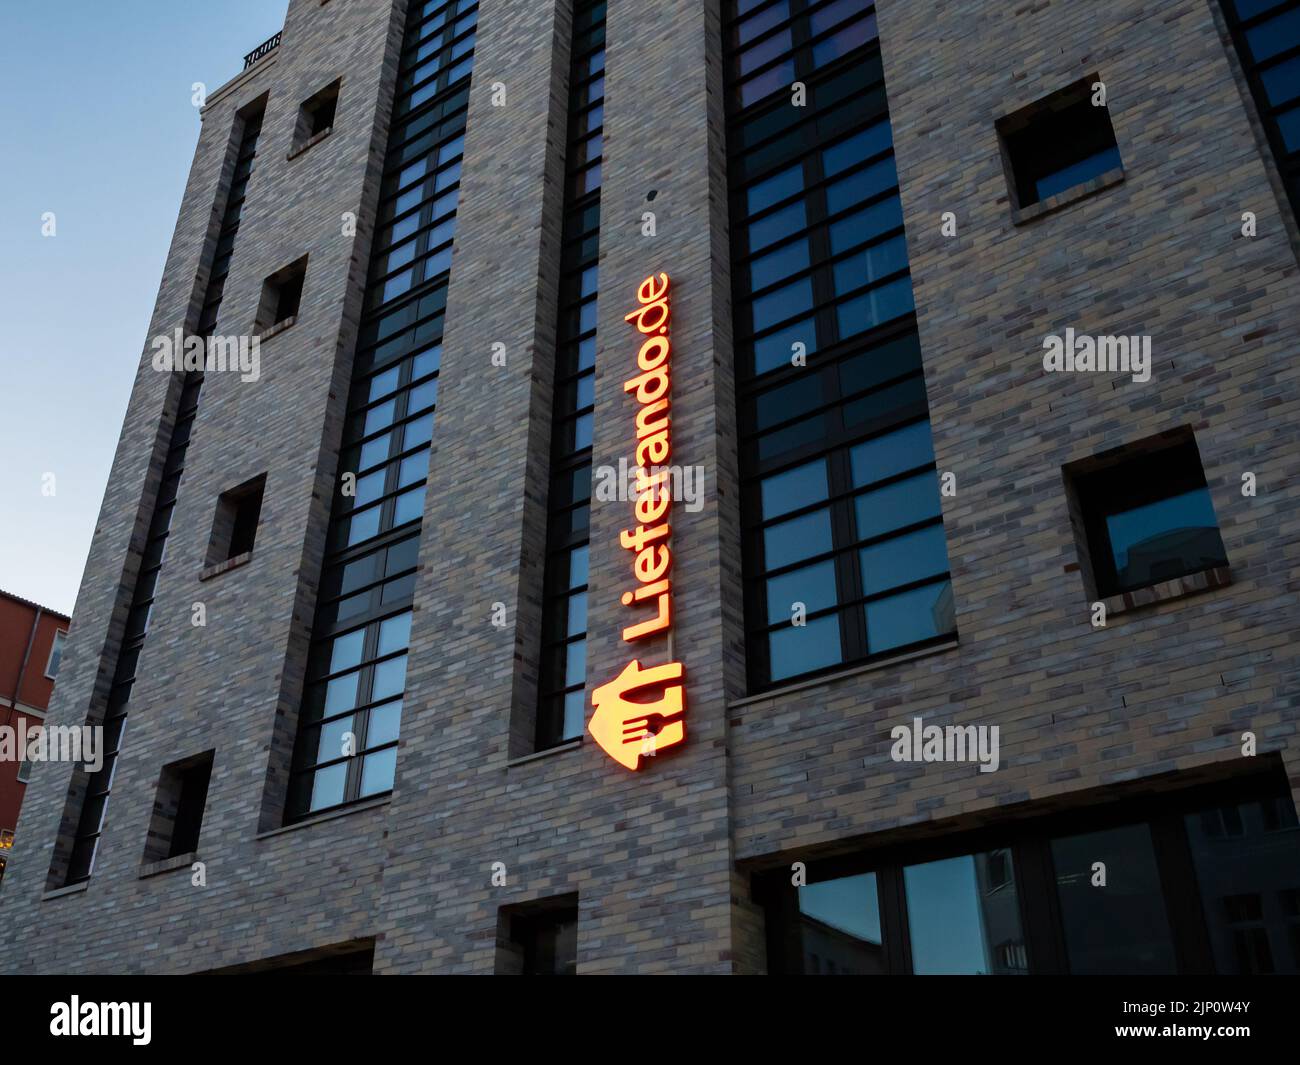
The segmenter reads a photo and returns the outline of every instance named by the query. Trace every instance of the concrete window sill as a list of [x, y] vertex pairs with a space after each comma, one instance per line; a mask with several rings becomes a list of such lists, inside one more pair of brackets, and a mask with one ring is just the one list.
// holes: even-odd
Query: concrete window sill
[[76, 884], [48, 891], [42, 895], [42, 901], [47, 901], [66, 896], [84, 892], [89, 888], [90, 881], [86, 880]]
[[138, 879], [144, 879], [181, 868], [189, 869], [197, 859], [197, 851], [175, 856], [175, 857], [150, 862], [142, 863], [138, 875]]
[[262, 332], [259, 337], [260, 342], [264, 342], [275, 336], [287, 330], [296, 324], [297, 316], [293, 315], [271, 326]]
[[310, 138], [301, 145], [288, 152], [286, 158], [288, 160], [292, 160], [308, 151], [311, 148], [329, 136], [333, 130], [332, 124]]
[[207, 566], [201, 572], [199, 576], [200, 581], [206, 581], [249, 563], [253, 556], [253, 551], [248, 551], [224, 561]]
[[902, 652], [896, 655], [806, 680], [793, 682], [734, 700], [727, 704], [728, 711], [770, 701], [798, 692], [838, 682], [864, 674], [892, 668], [911, 661], [949, 652], [959, 646], [958, 636], [954, 633], [950, 639], [918, 650]]
[[1161, 603], [1173, 601], [1231, 585], [1231, 574], [1228, 567], [1218, 567], [1103, 599], [1107, 617], [1128, 613]]
[[1012, 206], [1012, 218], [1015, 225], [1024, 225], [1096, 194], [1125, 180], [1125, 172], [1122, 167], [1116, 167], [1088, 181], [1024, 208]]
[[525, 755], [507, 761], [506, 769], [514, 768], [581, 748], [583, 741], [583, 737], [579, 737], [550, 748]]
[[345, 807], [260, 833], [255, 836], [256, 840], [260, 841], [287, 833], [306, 829], [312, 826], [383, 807], [391, 804], [391, 793], [375, 800]]

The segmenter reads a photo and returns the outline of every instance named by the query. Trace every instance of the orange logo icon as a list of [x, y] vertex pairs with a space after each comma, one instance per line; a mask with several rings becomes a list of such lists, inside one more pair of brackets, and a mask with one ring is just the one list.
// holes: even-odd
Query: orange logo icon
[[[684, 709], [682, 679], [684, 671], [681, 663], [675, 662], [643, 669], [638, 660], [632, 660], [616, 679], [594, 690], [592, 699], [595, 710], [588, 727], [592, 736], [603, 750], [627, 769], [637, 770], [641, 756], [652, 757], [659, 751], [682, 743], [685, 737], [684, 722], [681, 717]], [[629, 695], [653, 686], [661, 687], [661, 697], [655, 702], [632, 701]]]

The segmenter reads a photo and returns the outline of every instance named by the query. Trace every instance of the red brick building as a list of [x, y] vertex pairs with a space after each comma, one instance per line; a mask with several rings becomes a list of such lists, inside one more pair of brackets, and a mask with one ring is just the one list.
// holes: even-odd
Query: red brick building
[[[51, 697], [70, 618], [0, 590], [0, 726], [18, 727], [20, 719], [25, 719], [28, 728], [42, 723]], [[12, 843], [25, 788], [28, 768], [15, 760], [0, 760], [0, 878]]]

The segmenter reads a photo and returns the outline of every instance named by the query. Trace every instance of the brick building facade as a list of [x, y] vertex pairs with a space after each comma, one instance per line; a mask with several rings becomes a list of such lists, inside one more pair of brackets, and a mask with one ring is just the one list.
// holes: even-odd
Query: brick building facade
[[[42, 724], [51, 698], [70, 621], [69, 617], [0, 590], [0, 725], [16, 730], [29, 729]], [[24, 765], [21, 760], [0, 759], [0, 874], [1, 878], [14, 845], [14, 834], [32, 765]]]
[[[146, 347], [97, 526], [51, 722], [117, 721], [121, 749], [105, 782], [63, 765], [37, 767], [1, 900], [11, 972], [184, 972], [296, 965], [378, 972], [1293, 971], [1300, 966], [1296, 610], [1299, 400], [1285, 323], [1300, 310], [1296, 232], [1275, 140], [1286, 123], [1260, 102], [1285, 76], [1258, 42], [1286, 35], [1293, 3], [1235, 0], [914, 4], [849, 0], [671, 0], [655, 3], [291, 0], [282, 39], [210, 98], [149, 334], [260, 335], [261, 379], [158, 372]], [[637, 287], [662, 271], [671, 277], [673, 462], [704, 469], [704, 506], [672, 508], [672, 633], [627, 647], [630, 502], [559, 498], [555, 425], [600, 469], [633, 455]], [[624, 771], [586, 734], [538, 742], [541, 695], [569, 686], [590, 696], [635, 657], [686, 667], [686, 742]], [[1044, 341], [1065, 333], [1150, 340], [1150, 373], [1045, 371]], [[996, 772], [964, 759], [905, 761], [896, 735], [916, 721], [997, 734]], [[370, 532], [361, 529], [367, 445], [386, 455]], [[555, 668], [543, 650], [556, 593], [570, 602]], [[1170, 493], [1201, 517], [1149, 534]], [[437, 427], [421, 446], [417, 397], [436, 391]], [[599, 300], [580, 245], [599, 228]], [[324, 757], [331, 724], [362, 748]], [[417, 534], [414, 576], [396, 559]], [[813, 468], [830, 487], [801, 497]]]

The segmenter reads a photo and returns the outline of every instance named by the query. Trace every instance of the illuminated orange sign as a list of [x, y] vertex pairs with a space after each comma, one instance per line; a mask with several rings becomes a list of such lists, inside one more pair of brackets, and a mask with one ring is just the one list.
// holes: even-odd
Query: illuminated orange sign
[[[636, 357], [638, 373], [624, 382], [624, 391], [634, 395], [639, 405], [635, 418], [636, 491], [634, 509], [635, 526], [620, 532], [620, 546], [634, 553], [632, 568], [637, 586], [621, 596], [622, 604], [635, 610], [634, 620], [621, 630], [624, 642], [632, 643], [662, 634], [668, 638], [670, 659], [672, 618], [671, 479], [671, 355], [669, 277], [663, 273], [646, 278], [637, 289], [637, 308], [626, 316], [643, 339]], [[628, 769], [639, 769], [644, 758], [685, 741], [683, 667], [679, 662], [645, 668], [634, 658], [614, 681], [593, 690], [594, 713], [588, 731], [605, 752]], [[658, 689], [658, 701], [630, 700], [630, 693]]]

